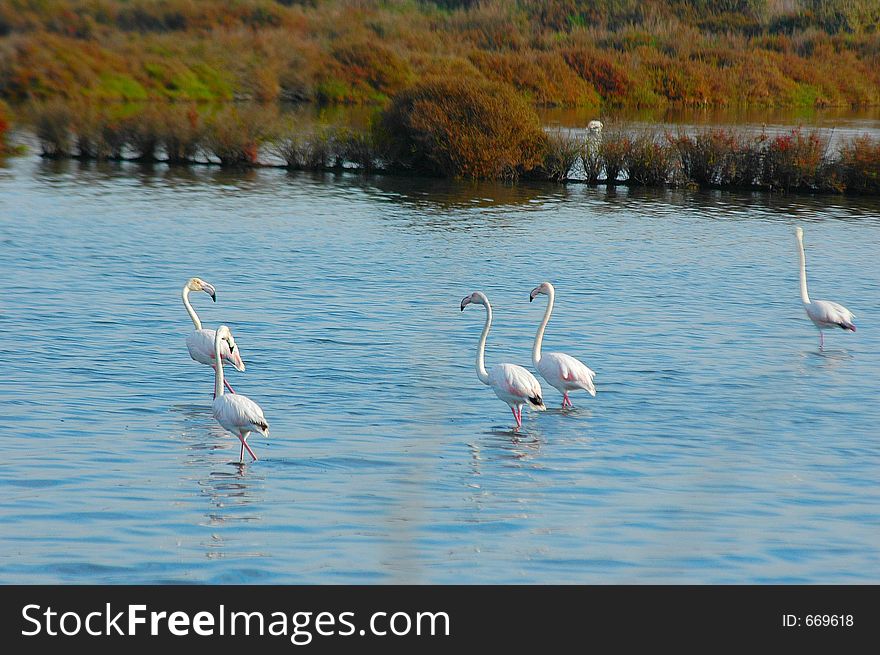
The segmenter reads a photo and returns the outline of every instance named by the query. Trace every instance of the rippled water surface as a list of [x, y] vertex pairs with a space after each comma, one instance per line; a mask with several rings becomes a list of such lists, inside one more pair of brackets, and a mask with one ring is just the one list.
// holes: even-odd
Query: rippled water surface
[[[515, 188], [409, 179], [292, 175], [274, 169], [251, 172], [46, 162], [26, 155], [0, 167], [0, 425], [0, 578], [3, 582], [424, 583], [530, 582], [655, 583], [880, 582], [880, 380], [880, 203], [867, 200], [549, 186]], [[544, 347], [576, 355], [597, 371], [598, 396], [573, 395], [576, 410], [561, 412], [559, 394], [545, 385], [550, 410], [529, 416], [516, 436], [508, 408], [477, 380], [472, 361], [484, 316], [480, 306], [459, 312], [459, 299], [477, 289], [487, 292], [496, 311], [486, 359], [530, 365], [530, 345], [546, 301], [527, 302], [530, 289], [546, 278], [557, 284], [557, 302]], [[247, 363], [246, 373], [229, 373], [233, 387], [260, 402], [272, 427], [270, 439], [250, 439], [261, 461], [238, 467], [239, 443], [211, 418], [212, 371], [189, 360], [184, 341], [192, 326], [179, 299], [181, 285], [194, 274], [215, 284], [219, 301], [192, 294], [205, 326], [231, 325]], [[824, 353], [799, 303], [794, 224], [804, 225], [812, 296], [841, 301], [857, 313], [858, 333], [829, 333]]]

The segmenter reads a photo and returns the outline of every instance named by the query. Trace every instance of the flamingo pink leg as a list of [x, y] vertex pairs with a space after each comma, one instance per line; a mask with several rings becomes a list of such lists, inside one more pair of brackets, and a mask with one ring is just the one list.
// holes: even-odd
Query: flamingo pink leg
[[[258, 459], [246, 441], [246, 438], [239, 433], [239, 438], [241, 442], [243, 449], [246, 449], [253, 459], [254, 462]], [[240, 454], [240, 461], [243, 460], [243, 450]]]
[[824, 347], [824, 335], [822, 331], [820, 329], [820, 349], [823, 349]]
[[517, 423], [518, 427], [522, 427], [522, 406], [517, 407]]
[[572, 406], [572, 405], [567, 393], [564, 393], [562, 403], [562, 408], [566, 408]]

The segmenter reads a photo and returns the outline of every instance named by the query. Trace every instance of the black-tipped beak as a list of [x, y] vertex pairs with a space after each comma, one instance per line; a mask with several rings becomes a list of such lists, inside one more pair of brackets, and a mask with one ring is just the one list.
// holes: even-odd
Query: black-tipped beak
[[216, 303], [216, 293], [211, 293], [210, 296], [212, 299], [212, 301]]
[[534, 296], [530, 294], [529, 298], [529, 302], [532, 302], [534, 300]]
[[470, 302], [470, 298], [469, 296], [462, 299], [460, 306], [462, 312], [465, 308]]

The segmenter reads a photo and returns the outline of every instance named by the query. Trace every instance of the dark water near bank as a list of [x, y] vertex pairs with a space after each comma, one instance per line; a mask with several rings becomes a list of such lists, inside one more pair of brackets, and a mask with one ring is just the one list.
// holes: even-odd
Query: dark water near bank
[[[230, 173], [203, 166], [189, 169], [47, 162], [29, 156], [9, 160], [0, 171], [0, 436], [0, 580], [7, 583], [233, 582], [375, 582], [824, 583], [880, 582], [880, 402], [880, 202], [871, 199], [549, 186], [531, 187], [340, 175], [291, 175], [277, 169]], [[512, 435], [510, 411], [474, 376], [473, 357], [483, 317], [479, 307], [459, 312], [459, 299], [477, 288], [487, 292], [497, 311], [486, 358], [525, 364], [544, 302], [528, 303], [528, 291], [545, 278], [556, 283], [559, 298], [544, 344], [579, 357], [597, 371], [598, 396], [574, 395], [575, 411], [561, 413], [558, 394], [544, 384], [551, 410], [527, 417], [522, 435]], [[183, 341], [191, 326], [179, 299], [180, 287], [194, 274], [217, 286], [218, 303], [193, 295], [205, 326], [232, 325], [249, 370], [229, 375], [235, 388], [261, 403], [273, 429], [270, 440], [251, 439], [260, 461], [240, 469], [237, 443], [210, 416], [211, 370], [190, 361]], [[829, 333], [823, 353], [799, 303], [794, 224], [805, 227], [812, 296], [842, 302], [857, 314], [858, 333]]]

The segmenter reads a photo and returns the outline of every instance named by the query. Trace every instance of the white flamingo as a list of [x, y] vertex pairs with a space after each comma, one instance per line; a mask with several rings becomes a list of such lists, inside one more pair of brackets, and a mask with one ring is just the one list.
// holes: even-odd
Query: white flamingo
[[257, 431], [267, 437], [269, 436], [269, 426], [259, 405], [242, 394], [224, 394], [223, 359], [221, 355], [221, 348], [225, 344], [231, 352], [235, 352], [235, 341], [229, 328], [222, 324], [215, 333], [214, 350], [217, 363], [215, 382], [215, 396], [212, 406], [213, 416], [225, 429], [238, 437], [241, 443], [240, 460], [243, 461], [243, 453], [246, 448], [255, 462], [257, 458], [247, 443], [247, 439], [251, 432]]
[[[194, 276], [187, 282], [182, 291], [182, 300], [195, 328], [186, 338], [186, 343], [190, 356], [195, 361], [210, 366], [214, 369], [214, 353], [215, 331], [210, 329], [203, 329], [199, 318], [189, 301], [189, 292], [194, 291], [205, 291], [216, 303], [216, 291], [212, 285]], [[245, 366], [238, 350], [231, 351], [225, 340], [222, 345], [222, 358], [231, 364], [239, 371], [245, 371]], [[224, 380], [225, 385], [232, 394], [236, 393], [229, 383]]]
[[566, 354], [555, 352], [542, 354], [541, 350], [544, 332], [549, 321], [553, 308], [555, 297], [555, 290], [551, 282], [544, 282], [530, 292], [530, 302], [534, 300], [537, 295], [544, 294], [548, 296], [548, 302], [543, 319], [537, 331], [532, 351], [532, 362], [535, 367], [549, 384], [563, 394], [562, 408], [573, 407], [568, 395], [570, 391], [585, 390], [592, 396], [597, 395], [593, 380], [595, 372], [578, 360]]
[[819, 330], [820, 342], [820, 349], [824, 348], [824, 339], [823, 330], [838, 328], [854, 332], [856, 331], [856, 327], [853, 323], [854, 314], [845, 307], [835, 302], [819, 300], [811, 301], [809, 297], [807, 287], [805, 257], [803, 242], [803, 229], [797, 226], [796, 233], [799, 248], [800, 268], [800, 290], [802, 302], [807, 315]]
[[484, 359], [485, 346], [492, 319], [492, 309], [487, 297], [481, 292], [475, 292], [461, 300], [461, 312], [469, 304], [480, 304], [486, 308], [486, 320], [479, 342], [476, 359], [476, 373], [481, 382], [491, 387], [499, 398], [509, 405], [516, 421], [516, 429], [522, 428], [522, 407], [527, 404], [532, 408], [541, 411], [546, 409], [542, 399], [540, 383], [529, 371], [518, 365], [503, 363], [495, 365], [490, 371], [486, 371]]

